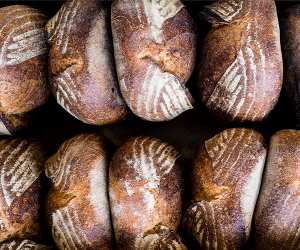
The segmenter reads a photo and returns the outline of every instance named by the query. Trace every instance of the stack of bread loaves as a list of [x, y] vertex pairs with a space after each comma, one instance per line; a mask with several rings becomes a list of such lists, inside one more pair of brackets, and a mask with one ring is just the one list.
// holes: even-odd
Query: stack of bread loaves
[[[194, 71], [199, 40], [196, 23], [181, 0], [116, 0], [109, 2], [98, 0], [65, 0], [56, 14], [49, 21], [40, 11], [27, 6], [10, 4], [0, 10], [0, 134], [12, 136], [0, 138], [0, 250], [54, 249], [73, 250], [119, 249], [124, 250], [182, 250], [193, 249], [216, 250], [252, 249], [265, 250], [300, 250], [300, 131], [292, 129], [272, 133], [271, 141], [259, 126], [228, 128], [228, 122], [260, 122], [268, 116], [278, 101], [282, 86], [283, 66], [278, 17], [274, 0], [217, 0], [201, 8], [201, 16], [211, 26], [200, 50], [198, 66]], [[143, 120], [154, 131], [153, 121], [169, 129], [170, 121], [197, 105], [186, 85], [190, 79], [195, 80], [196, 92], [209, 112], [217, 119], [227, 121], [225, 130], [220, 122], [214, 135], [195, 137], [188, 147], [196, 144], [198, 149], [190, 160], [183, 157], [176, 142], [188, 139], [181, 130], [169, 140], [163, 135], [151, 136], [135, 123], [133, 128], [143, 132], [130, 136], [128, 131], [122, 131], [126, 140], [119, 138], [114, 146], [102, 133], [84, 125], [107, 125], [124, 122], [129, 115], [133, 121]], [[33, 133], [32, 117], [38, 115], [33, 111], [47, 102], [50, 91], [61, 108], [78, 120], [83, 132], [63, 136], [56, 145], [48, 146], [44, 138], [53, 137], [51, 132], [41, 135]], [[299, 116], [298, 100], [300, 93], [298, 89], [300, 28], [300, 5], [285, 12], [286, 17], [283, 21], [284, 61], [287, 68], [286, 92]], [[24, 127], [31, 128], [31, 133], [16, 138], [15, 133]], [[51, 117], [58, 125], [62, 129], [57, 117]]]

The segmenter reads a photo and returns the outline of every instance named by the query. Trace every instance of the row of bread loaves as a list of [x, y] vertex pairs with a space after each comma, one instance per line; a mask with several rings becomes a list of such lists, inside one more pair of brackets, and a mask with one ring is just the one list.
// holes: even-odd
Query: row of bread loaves
[[[186, 250], [187, 246], [177, 234], [182, 217], [183, 233], [194, 239], [200, 249], [242, 249], [247, 245], [251, 231], [255, 238], [256, 249], [284, 249], [297, 250], [300, 246], [300, 208], [299, 204], [300, 180], [300, 131], [284, 130], [272, 136], [268, 152], [265, 141], [261, 134], [251, 129], [226, 129], [205, 142], [197, 152], [188, 182], [192, 197], [189, 208], [183, 213], [183, 166], [180, 159], [180, 154], [171, 146], [157, 139], [146, 137], [136, 137], [130, 139], [116, 151], [110, 161], [105, 143], [102, 138], [95, 134], [81, 134], [63, 143], [57, 152], [45, 162], [45, 172], [51, 183], [47, 198], [45, 214], [43, 211], [43, 198], [41, 194], [41, 180], [45, 155], [41, 146], [33, 141], [21, 139], [1, 139], [0, 144], [0, 177], [1, 183], [0, 206], [0, 247], [13, 246], [20, 244], [35, 244], [29, 240], [41, 241], [42, 231], [42, 216], [46, 215], [50, 232], [58, 249], [113, 249], [115, 245], [119, 249], [179, 249]], [[25, 239], [23, 243], [14, 239]]]
[[[138, 0], [115, 0], [111, 5], [99, 0], [71, 0], [63, 2], [61, 9], [47, 24], [45, 30], [46, 17], [38, 11], [25, 6], [14, 5], [0, 9], [1, 50], [0, 57], [0, 129], [2, 133], [9, 134], [26, 125], [28, 112], [45, 103], [48, 97], [46, 73], [48, 55], [50, 88], [58, 103], [69, 113], [83, 122], [96, 125], [108, 124], [123, 120], [128, 112], [127, 105], [136, 116], [149, 121], [165, 121], [175, 118], [183, 112], [193, 108], [193, 99], [185, 85], [190, 78], [196, 63], [197, 33], [195, 24], [181, 0], [164, 1]], [[278, 20], [274, 0], [222, 0], [211, 4], [203, 9], [202, 14], [212, 25], [201, 50], [201, 59], [196, 70], [197, 94], [212, 113], [226, 120], [249, 121], [259, 121], [265, 118], [276, 105], [280, 92], [282, 81], [282, 61]]]

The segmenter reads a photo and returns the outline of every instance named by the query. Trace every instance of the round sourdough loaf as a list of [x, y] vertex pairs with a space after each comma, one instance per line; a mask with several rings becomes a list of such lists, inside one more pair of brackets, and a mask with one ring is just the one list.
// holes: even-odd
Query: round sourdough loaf
[[297, 127], [300, 127], [300, 71], [300, 49], [299, 45], [300, 39], [300, 4], [294, 5], [290, 8], [286, 10], [284, 17], [281, 22], [282, 26], [282, 41], [284, 60], [285, 73], [284, 86], [290, 102], [294, 108], [297, 125]]
[[211, 5], [206, 7], [203, 13], [206, 18], [212, 23], [212, 29], [208, 34], [204, 43], [202, 57], [198, 72], [198, 80], [199, 94], [207, 108], [221, 118], [226, 120], [247, 121], [259, 121], [265, 118], [274, 107], [277, 102], [281, 90], [282, 82], [282, 59], [280, 41], [280, 35], [276, 8], [274, 0], [262, 0], [258, 1], [248, 0], [222, 0], [216, 2]]
[[47, 216], [52, 233], [53, 238], [58, 248], [64, 250], [85, 249], [83, 250], [106, 249], [112, 249], [112, 235], [108, 197], [107, 190], [107, 153], [102, 138], [93, 134], [81, 134], [65, 142], [59, 149], [57, 153], [46, 162], [46, 174], [52, 184], [48, 195], [47, 206]]
[[[177, 161], [179, 154], [173, 147], [160, 141], [160, 140], [147, 137], [139, 137], [128, 140], [123, 146], [121, 146], [114, 155], [110, 165], [109, 176], [109, 192], [114, 230], [118, 249], [175, 249], [186, 249], [173, 231], [176, 231], [181, 219], [182, 198], [183, 184], [180, 166]], [[150, 246], [154, 248], [147, 248]]]
[[[11, 5], [11, 6], [0, 8], [0, 134], [10, 134], [19, 128], [26, 126], [27, 122], [20, 120], [20, 116], [13, 117], [16, 115], [21, 115], [42, 105], [47, 101], [49, 93], [46, 82], [47, 80], [47, 55], [46, 32], [44, 27], [47, 20], [45, 15], [35, 9], [26, 6], [18, 5]], [[21, 121], [22, 126], [13, 126], [6, 121], [11, 119]]]
[[270, 148], [265, 172], [256, 212], [255, 217], [256, 248], [261, 250], [265, 249], [272, 250], [278, 249], [299, 250], [300, 246], [300, 132], [295, 130], [282, 130], [271, 137]]
[[127, 112], [125, 104], [121, 98], [118, 87], [117, 79], [114, 66], [112, 41], [110, 27], [110, 20], [109, 9], [105, 7], [103, 2], [96, 0], [73, 0], [65, 2], [57, 14], [47, 23], [48, 41], [50, 45], [50, 74], [52, 91], [56, 98], [58, 103], [73, 116], [86, 123], [98, 125], [112, 123], [123, 119]]
[[40, 238], [41, 235], [40, 226], [41, 217], [40, 210], [42, 206], [41, 187], [41, 175], [45, 159], [45, 155], [43, 149], [38, 143], [24, 139], [2, 139], [0, 142], [0, 182], [1, 186], [0, 199], [0, 242], [14, 238], [28, 238], [33, 239]]
[[28, 240], [13, 240], [5, 242], [1, 244], [0, 245], [0, 250], [49, 250], [53, 248], [44, 245], [38, 244], [32, 241]]
[[258, 195], [263, 171], [266, 154], [266, 148], [263, 137], [252, 129], [228, 129], [218, 134], [201, 146], [194, 163], [190, 181], [192, 193], [192, 203], [185, 215], [183, 223], [187, 230], [199, 244], [200, 248], [205, 250], [212, 249], [244, 249], [246, 243], [249, 237], [252, 218]]
[[183, 112], [192, 108], [192, 99], [185, 85], [191, 74], [194, 67], [196, 52], [196, 42], [195, 27], [192, 19], [184, 6], [180, 0], [158, 0], [153, 1], [149, 0], [115, 0], [112, 5], [112, 25], [116, 62], [119, 81], [122, 94], [127, 104], [133, 112], [135, 114], [143, 119], [151, 121], [166, 121], [174, 118]]

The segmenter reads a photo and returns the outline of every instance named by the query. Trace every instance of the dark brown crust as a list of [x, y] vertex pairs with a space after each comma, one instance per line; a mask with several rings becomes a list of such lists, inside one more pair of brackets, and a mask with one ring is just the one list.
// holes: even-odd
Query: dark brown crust
[[255, 228], [257, 249], [264, 249], [273, 250], [281, 249], [298, 250], [300, 245], [300, 235], [299, 231], [300, 225], [300, 169], [299, 165], [300, 159], [299, 155], [300, 139], [300, 132], [295, 130], [282, 130], [273, 135], [271, 139], [268, 159], [262, 187], [255, 216]]
[[299, 46], [300, 38], [300, 5], [295, 5], [287, 9], [281, 23], [282, 41], [284, 60], [285, 73], [285, 77], [284, 86], [289, 98], [289, 100], [293, 106], [295, 114], [297, 121], [297, 126], [300, 126], [300, 72], [300, 60], [299, 62], [300, 54], [300, 50]]
[[117, 243], [119, 249], [137, 249], [137, 245], [149, 231], [154, 230], [155, 226], [161, 225], [171, 230], [176, 230], [181, 218], [182, 195], [183, 187], [182, 178], [180, 166], [177, 161], [179, 154], [173, 147], [166, 144], [157, 139], [145, 137], [137, 137], [129, 140], [122, 146], [117, 151], [114, 155], [110, 165], [109, 178], [109, 194], [115, 235]]
[[46, 162], [46, 174], [49, 178], [52, 184], [47, 201], [47, 217], [52, 231], [52, 235], [56, 244], [60, 249], [64, 248], [69, 249], [85, 249], [89, 250], [96, 249], [112, 249], [112, 235], [107, 190], [107, 155], [104, 142], [102, 138], [94, 134], [81, 134], [65, 142], [60, 148], [57, 153]]
[[113, 59], [113, 50], [111, 42], [109, 10], [104, 5], [101, 1], [93, 0], [74, 0], [65, 2], [59, 12], [50, 21], [47, 25], [48, 39], [51, 47], [50, 52], [50, 74], [52, 91], [58, 101], [67, 111], [80, 120], [86, 123], [98, 125], [112, 123], [123, 119], [127, 113], [126, 106], [123, 101], [119, 92]]
[[[1, 32], [0, 41], [1, 47], [0, 70], [0, 112], [7, 114], [18, 114], [30, 111], [42, 105], [47, 101], [49, 93], [46, 83], [47, 79], [47, 57], [46, 34], [44, 27], [47, 18], [39, 11], [29, 7], [20, 5], [12, 5], [0, 9], [0, 26]], [[35, 33], [29, 33], [34, 30]], [[30, 43], [30, 38], [33, 42]]]
[[[280, 43], [280, 35], [276, 7], [273, 0], [262, 0], [258, 1], [246, 0], [222, 0], [207, 7], [204, 14], [212, 23], [212, 28], [205, 40], [202, 55], [202, 59], [199, 65], [198, 76], [198, 81], [199, 94], [203, 101], [210, 111], [224, 119], [242, 121], [259, 121], [265, 118], [274, 107], [277, 102], [280, 93], [282, 82], [282, 59]], [[221, 15], [224, 10], [228, 11], [228, 15]], [[234, 12], [229, 12], [229, 2]]]
[[0, 141], [0, 170], [1, 174], [0, 209], [0, 242], [14, 238], [22, 238], [37, 239], [41, 237], [40, 225], [41, 215], [40, 217], [41, 199], [41, 189], [40, 176], [45, 158], [44, 152], [39, 144], [27, 140], [13, 139], [4, 139]]
[[252, 215], [253, 215], [260, 184], [266, 153], [266, 149], [263, 138], [258, 132], [248, 129], [227, 129], [206, 142], [200, 149], [194, 162], [193, 168], [190, 181], [192, 190], [192, 204], [186, 213], [184, 220], [184, 225], [187, 230], [198, 242], [202, 249], [242, 249], [249, 237]]
[[[118, 0], [113, 2], [112, 7], [112, 26], [117, 69], [120, 86], [122, 93], [127, 104], [135, 114], [143, 119], [151, 121], [164, 121], [172, 119], [188, 109], [192, 108], [192, 99], [188, 91], [185, 87], [185, 83], [189, 79], [194, 67], [196, 52], [196, 43], [195, 26], [192, 19], [182, 4], [179, 0], [174, 0], [166, 2], [160, 1], [128, 0]], [[162, 14], [152, 14], [159, 9], [166, 14], [165, 18]], [[169, 95], [171, 105], [164, 99], [163, 95]], [[163, 112], [162, 104], [170, 113]], [[173, 87], [176, 89], [174, 93], [170, 92]], [[148, 3], [148, 8], [144, 3]], [[155, 4], [160, 5], [155, 7]]]

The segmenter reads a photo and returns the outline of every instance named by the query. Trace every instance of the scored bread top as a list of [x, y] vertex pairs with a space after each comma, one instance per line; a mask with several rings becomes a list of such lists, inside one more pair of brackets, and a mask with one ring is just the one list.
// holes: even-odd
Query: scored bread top
[[0, 199], [0, 242], [13, 238], [22, 238], [26, 237], [35, 238], [40, 237], [40, 227], [41, 189], [40, 176], [42, 172], [42, 167], [45, 160], [45, 154], [42, 148], [38, 143], [25, 139], [2, 139], [0, 142], [0, 182], [1, 186]]
[[60, 105], [73, 116], [86, 123], [100, 125], [115, 122], [124, 118], [126, 114], [126, 106], [120, 95], [113, 60], [113, 50], [110, 31], [110, 21], [109, 10], [101, 1], [93, 0], [73, 0], [65, 2], [59, 12], [47, 23], [48, 40], [50, 47], [50, 74], [52, 91]]
[[6, 7], [0, 8], [0, 94], [0, 112], [12, 114], [17, 114], [27, 112], [42, 105], [47, 101], [48, 95], [48, 89], [46, 84], [47, 78], [47, 54], [48, 52], [46, 40], [46, 32], [44, 28], [47, 18], [38, 10], [22, 5], [12, 5]]
[[107, 155], [104, 142], [102, 138], [94, 134], [81, 134], [63, 143], [56, 154], [51, 157], [46, 163], [46, 175], [50, 180], [52, 185], [47, 200], [47, 215], [54, 240], [57, 245], [60, 249], [110, 249], [112, 237], [107, 190]]
[[193, 108], [192, 103], [192, 99], [185, 85], [191, 74], [194, 67], [196, 52], [196, 43], [195, 26], [192, 19], [184, 6], [180, 0], [164, 1], [134, 0], [118, 0], [113, 2], [112, 7], [112, 26], [115, 57], [120, 87], [124, 98], [128, 105], [135, 114], [143, 119], [151, 121], [164, 121], [172, 119], [189, 109]]
[[129, 140], [117, 150], [110, 164], [109, 179], [109, 193], [114, 229], [117, 244], [120, 249], [137, 249], [137, 245], [142, 244], [143, 238], [150, 232], [155, 233], [154, 228], [159, 225], [161, 225], [175, 231], [180, 222], [181, 214], [183, 184], [180, 166], [177, 161], [179, 154], [173, 147], [157, 139], [146, 137], [137, 137]]
[[263, 137], [257, 132], [252, 129], [228, 129], [218, 134], [206, 142], [200, 149], [194, 162], [193, 170], [191, 174], [192, 203], [185, 216], [185, 226], [203, 248], [208, 249], [213, 246], [217, 249], [238, 249], [244, 246], [249, 237], [252, 218], [260, 186], [266, 154], [266, 148]]

